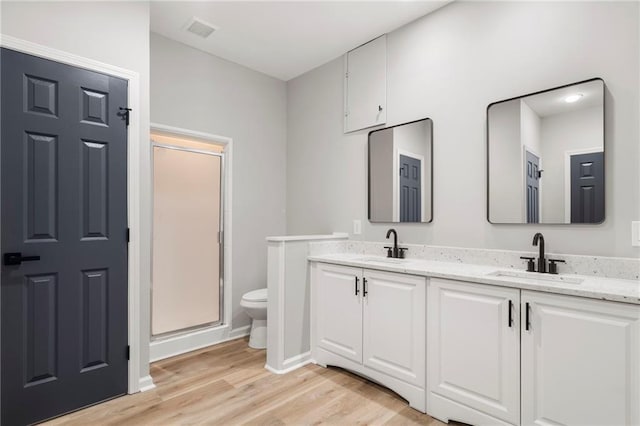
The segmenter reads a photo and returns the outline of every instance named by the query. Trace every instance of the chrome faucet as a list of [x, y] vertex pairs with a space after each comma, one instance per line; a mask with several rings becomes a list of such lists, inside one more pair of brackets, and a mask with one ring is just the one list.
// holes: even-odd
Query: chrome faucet
[[537, 260], [538, 266], [538, 271], [536, 272], [542, 273], [546, 273], [545, 245], [544, 238], [541, 233], [536, 233], [533, 238], [533, 246], [539, 246], [539, 256]]

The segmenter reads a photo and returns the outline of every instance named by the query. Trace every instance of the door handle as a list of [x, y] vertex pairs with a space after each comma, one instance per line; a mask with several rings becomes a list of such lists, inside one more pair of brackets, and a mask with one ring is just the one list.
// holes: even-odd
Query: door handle
[[14, 253], [4, 253], [4, 265], [7, 266], [19, 265], [25, 261], [37, 261], [41, 259], [40, 256], [22, 256], [22, 253], [18, 252]]
[[359, 283], [359, 279], [356, 275], [355, 280], [355, 296], [358, 296], [359, 292], [358, 283]]
[[526, 302], [525, 307], [525, 330], [528, 331], [529, 331], [530, 327], [530, 306], [529, 302]]
[[367, 279], [363, 277], [363, 297], [366, 297], [368, 293], [366, 283], [367, 285]]
[[509, 301], [508, 312], [508, 325], [511, 329], [513, 322], [512, 311], [513, 307], [513, 303], [510, 299]]

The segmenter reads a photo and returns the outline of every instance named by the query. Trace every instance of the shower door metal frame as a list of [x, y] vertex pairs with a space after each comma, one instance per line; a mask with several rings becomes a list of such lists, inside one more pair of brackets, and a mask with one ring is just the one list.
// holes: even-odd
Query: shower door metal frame
[[[218, 157], [220, 158], [220, 191], [218, 245], [219, 245], [219, 320], [214, 322], [206, 323], [163, 333], [154, 335], [152, 331], [153, 315], [153, 295], [154, 287], [153, 266], [154, 260], [153, 253], [154, 249], [152, 242], [151, 246], [151, 284], [150, 289], [151, 293], [150, 316], [149, 329], [151, 341], [168, 338], [189, 332], [221, 326], [225, 325], [224, 318], [225, 311], [224, 304], [225, 299], [224, 278], [225, 272], [224, 253], [225, 249], [224, 238], [224, 224], [226, 191], [225, 176], [225, 146], [216, 144], [211, 144], [221, 148], [223, 152], [217, 152], [155, 142], [152, 134], [151, 139], [151, 171], [152, 183], [151, 199], [152, 211], [155, 207], [154, 203], [155, 189], [153, 177], [155, 173], [155, 157], [154, 148], [160, 148]], [[153, 237], [155, 224], [152, 219], [151, 228], [151, 234]]]

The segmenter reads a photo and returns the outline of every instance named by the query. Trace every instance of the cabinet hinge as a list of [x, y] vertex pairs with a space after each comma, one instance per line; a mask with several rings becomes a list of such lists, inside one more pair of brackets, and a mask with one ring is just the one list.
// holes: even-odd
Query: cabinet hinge
[[348, 78], [349, 77], [349, 73], [347, 72], [345, 72], [345, 78]]
[[129, 344], [126, 348], [126, 359], [129, 360], [130, 360], [130, 348]]
[[118, 110], [119, 110], [118, 115], [122, 117], [125, 121], [127, 127], [129, 126], [130, 122], [130, 113], [133, 109], [126, 107], [119, 107]]

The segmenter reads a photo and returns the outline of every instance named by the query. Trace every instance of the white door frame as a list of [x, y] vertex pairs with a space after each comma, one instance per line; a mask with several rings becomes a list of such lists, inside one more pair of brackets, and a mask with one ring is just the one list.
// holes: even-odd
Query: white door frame
[[[224, 173], [222, 181], [223, 207], [222, 217], [223, 225], [223, 265], [222, 274], [224, 278], [223, 299], [223, 316], [221, 324], [177, 332], [168, 336], [152, 337], [150, 343], [150, 362], [170, 357], [245, 335], [247, 330], [243, 329], [232, 332], [231, 328], [232, 314], [232, 217], [231, 213], [232, 195], [233, 140], [232, 138], [155, 123], [150, 123], [151, 133], [165, 136], [190, 139], [196, 142], [213, 144], [223, 147], [224, 159]], [[153, 136], [151, 136], [150, 150], [154, 147]], [[148, 333], [151, 337], [151, 328]]]
[[564, 151], [564, 215], [565, 223], [571, 223], [571, 156], [585, 154], [603, 152], [605, 148], [601, 147], [589, 147], [591, 148], [586, 148]]
[[140, 161], [140, 131], [141, 127], [140, 118], [140, 78], [139, 73], [115, 66], [10, 36], [0, 34], [0, 47], [6, 48], [57, 62], [106, 74], [128, 80], [128, 107], [132, 109], [129, 125], [127, 129], [128, 137], [128, 155], [127, 182], [128, 196], [127, 203], [130, 234], [128, 265], [128, 340], [130, 348], [130, 356], [128, 372], [128, 394], [135, 393], [141, 390], [141, 380], [144, 390], [154, 387], [150, 377], [140, 378], [140, 351], [141, 347], [140, 330], [140, 260], [143, 247], [140, 243], [140, 185], [139, 181]]

